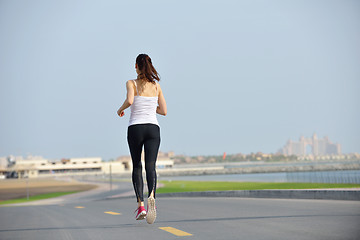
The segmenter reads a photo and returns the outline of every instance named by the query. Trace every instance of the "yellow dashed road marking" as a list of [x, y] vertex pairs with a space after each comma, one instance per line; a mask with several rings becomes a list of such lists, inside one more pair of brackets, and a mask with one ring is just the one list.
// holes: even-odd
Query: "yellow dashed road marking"
[[86, 207], [81, 206], [77, 206], [74, 208], [80, 208], [78, 209], [84, 208]]
[[192, 236], [192, 234], [179, 230], [175, 228], [169, 227], [159, 227], [159, 229], [166, 231], [177, 236]]
[[114, 215], [121, 215], [121, 213], [114, 212], [110, 211], [106, 212], [103, 213]]

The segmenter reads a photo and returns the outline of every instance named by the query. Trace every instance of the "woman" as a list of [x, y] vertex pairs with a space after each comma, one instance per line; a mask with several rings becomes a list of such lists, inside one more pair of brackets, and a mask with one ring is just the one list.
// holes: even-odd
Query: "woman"
[[[160, 86], [156, 81], [160, 81], [158, 74], [153, 65], [150, 57], [145, 54], [139, 54], [136, 59], [135, 69], [138, 75], [136, 80], [128, 80], [126, 84], [127, 92], [127, 98], [117, 112], [120, 117], [124, 117], [124, 110], [131, 106], [131, 111], [128, 129], [128, 133], [127, 138], [133, 165], [132, 180], [138, 204], [136, 220], [141, 220], [145, 218], [150, 225], [155, 221], [156, 216], [155, 197], [157, 177], [155, 168], [160, 142], [160, 130], [156, 115], [156, 113], [166, 116], [167, 112], [166, 102]], [[147, 212], [144, 206], [142, 170], [141, 155], [143, 146], [145, 153], [145, 163], [146, 177], [148, 188], [148, 195]]]

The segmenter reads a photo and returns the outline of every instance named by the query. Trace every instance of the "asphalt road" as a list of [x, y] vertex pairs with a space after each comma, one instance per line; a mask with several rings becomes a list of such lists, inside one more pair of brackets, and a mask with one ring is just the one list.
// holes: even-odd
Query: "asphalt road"
[[[14, 240], [18, 239], [35, 240], [49, 239], [54, 240], [61, 239], [68, 240], [135, 239], [177, 239], [181, 238], [196, 239], [274, 239], [278, 240], [283, 239], [360, 239], [360, 202], [356, 201], [321, 200], [302, 200], [231, 198], [164, 198], [158, 197], [157, 202], [158, 217], [153, 225], [147, 224], [145, 220], [139, 221], [134, 220], [135, 200], [131, 198], [114, 199], [108, 200], [96, 198], [83, 199], [79, 201], [70, 201], [63, 204], [51, 205], [8, 207], [0, 207], [0, 240]], [[182, 234], [188, 236], [179, 236], [175, 234]]]

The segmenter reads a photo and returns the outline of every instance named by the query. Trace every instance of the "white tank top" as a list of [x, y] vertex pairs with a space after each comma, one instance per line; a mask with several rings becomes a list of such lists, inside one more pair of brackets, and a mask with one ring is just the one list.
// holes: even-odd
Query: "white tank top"
[[130, 108], [131, 108], [131, 112], [129, 122], [129, 126], [137, 124], [148, 124], [146, 123], [154, 124], [159, 126], [156, 115], [156, 111], [158, 104], [158, 96], [154, 97], [150, 97], [140, 96], [138, 94], [136, 81], [134, 80], [133, 80], [136, 90], [136, 96], [135, 94], [133, 103]]

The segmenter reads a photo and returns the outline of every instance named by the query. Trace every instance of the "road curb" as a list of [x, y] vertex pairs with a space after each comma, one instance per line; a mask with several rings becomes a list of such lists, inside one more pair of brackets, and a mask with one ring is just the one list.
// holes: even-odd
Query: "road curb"
[[292, 199], [316, 199], [339, 200], [351, 200], [360, 201], [360, 191], [356, 190], [238, 190], [234, 191], [216, 191], [194, 192], [170, 193], [157, 193], [157, 197], [161, 198], [162, 197], [230, 197], [253, 198], [269, 198]]

